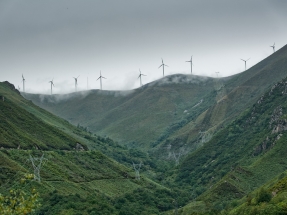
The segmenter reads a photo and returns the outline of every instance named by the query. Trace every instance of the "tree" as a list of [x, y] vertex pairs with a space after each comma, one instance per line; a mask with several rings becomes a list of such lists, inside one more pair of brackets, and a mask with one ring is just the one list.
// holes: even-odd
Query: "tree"
[[34, 174], [26, 174], [24, 178], [20, 180], [21, 187], [17, 189], [11, 189], [8, 196], [3, 196], [0, 192], [0, 214], [3, 215], [26, 215], [32, 213], [36, 208], [40, 206], [38, 202], [38, 196], [39, 196], [36, 190], [37, 189], [32, 188], [30, 192], [26, 192], [23, 190], [24, 186], [26, 183], [34, 178]]

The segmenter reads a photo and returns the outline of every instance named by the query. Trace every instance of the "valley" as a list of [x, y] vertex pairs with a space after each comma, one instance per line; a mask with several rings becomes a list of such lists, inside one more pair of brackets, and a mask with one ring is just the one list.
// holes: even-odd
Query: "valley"
[[[93, 90], [61, 95], [46, 95], [21, 93], [9, 82], [0, 82], [0, 108], [0, 158], [1, 162], [0, 187], [1, 194], [9, 195], [9, 189], [22, 187], [20, 181], [24, 174], [35, 173], [29, 156], [39, 158], [43, 155], [45, 159], [41, 168], [41, 181], [32, 180], [23, 188], [26, 192], [33, 187], [39, 192], [40, 207], [35, 210], [35, 214], [200, 214], [287, 214], [287, 165], [286, 161], [287, 97], [287, 46], [284, 47], [244, 72], [225, 78], [213, 78], [180, 74], [172, 75], [130, 91], [105, 91]], [[136, 178], [133, 164], [143, 163], [139, 171], [140, 179]]]

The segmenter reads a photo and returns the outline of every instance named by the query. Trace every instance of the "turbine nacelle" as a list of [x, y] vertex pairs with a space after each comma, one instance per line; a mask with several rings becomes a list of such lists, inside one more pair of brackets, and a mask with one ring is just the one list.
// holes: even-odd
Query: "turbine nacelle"
[[193, 67], [192, 59], [192, 55], [190, 61], [185, 61], [191, 63], [191, 75], [192, 73], [192, 65]]
[[273, 52], [275, 52], [275, 44], [274, 42], [273, 46], [269, 46], [273, 48]]
[[100, 80], [100, 84], [101, 88], [102, 91], [102, 78], [106, 79], [108, 78], [106, 78], [101, 75], [101, 71], [100, 70], [100, 75], [98, 79], [97, 80], [101, 79]]
[[164, 67], [167, 66], [168, 68], [168, 65], [164, 64], [163, 59], [162, 60], [162, 64], [157, 68], [163, 67], [163, 77], [164, 75]]

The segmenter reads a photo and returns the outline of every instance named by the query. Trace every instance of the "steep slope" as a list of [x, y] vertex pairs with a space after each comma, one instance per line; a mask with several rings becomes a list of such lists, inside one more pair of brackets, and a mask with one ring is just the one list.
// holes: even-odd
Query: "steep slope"
[[186, 150], [191, 150], [199, 145], [201, 145], [219, 130], [227, 125], [237, 116], [248, 107], [254, 103], [271, 85], [279, 81], [286, 76], [287, 60], [287, 46], [284, 47], [244, 72], [233, 76], [223, 83], [219, 84], [219, 88], [216, 89], [216, 94], [209, 97], [212, 101], [212, 105], [200, 115], [179, 129], [170, 136], [160, 149], [160, 152], [169, 145], [175, 146], [171, 149], [177, 150], [185, 144]]
[[[84, 128], [78, 128], [38, 107], [23, 98], [13, 85], [5, 82], [0, 84], [0, 158], [0, 193], [6, 195], [11, 188], [21, 187], [21, 179], [25, 173], [34, 173], [37, 180], [31, 182], [23, 188], [25, 192], [34, 186], [40, 194], [42, 205], [36, 213], [41, 214], [128, 214], [151, 214], [170, 209], [170, 202], [175, 194], [169, 189], [154, 182], [141, 174], [141, 180], [135, 179], [135, 173], [132, 167], [131, 163], [143, 161], [147, 168], [150, 161], [144, 155], [135, 150], [130, 151], [120, 146], [109, 139], [89, 134]], [[108, 157], [101, 152], [93, 150], [89, 151], [87, 145], [91, 149], [98, 149], [130, 165], [127, 167]], [[43, 158], [39, 174], [41, 182], [37, 181], [39, 177], [32, 164], [32, 160], [38, 169], [41, 158]]]
[[[287, 168], [286, 158], [287, 148], [287, 125], [287, 102], [286, 98], [287, 94], [287, 78], [272, 86], [270, 90], [259, 98], [255, 104], [228, 126], [221, 131], [199, 149], [185, 158], [180, 166], [176, 180], [186, 189], [190, 189], [199, 202], [198, 204], [204, 203], [207, 208], [220, 211], [228, 205], [232, 200], [240, 198], [257, 188], [272, 180], [276, 177], [284, 173]], [[192, 203], [188, 208], [189, 213], [193, 210], [196, 204]]]
[[80, 124], [99, 134], [108, 136], [130, 147], [139, 147], [146, 150], [156, 147], [157, 155], [163, 156], [163, 152], [167, 154], [166, 148], [176, 151], [185, 146], [185, 151], [192, 151], [201, 145], [219, 130], [225, 126], [256, 100], [267, 88], [284, 77], [287, 64], [287, 45], [243, 73], [227, 78], [214, 79], [196, 76], [177, 75], [169, 76], [136, 90], [124, 92], [93, 91], [66, 95], [41, 95], [23, 94], [27, 99], [31, 99], [34, 103], [68, 120], [74, 124]]
[[155, 141], [165, 132], [166, 128], [174, 122], [182, 119], [186, 113], [183, 113], [186, 108], [191, 108], [199, 102], [208, 93], [213, 91], [217, 83], [214, 79], [210, 78], [195, 76], [173, 75], [135, 90], [126, 92], [94, 91], [74, 93], [69, 95], [41, 95], [23, 94], [24, 97], [31, 100], [36, 104], [68, 120], [74, 124], [80, 124], [101, 135], [106, 135], [122, 143], [132, 145], [133, 141], [136, 146], [149, 147], [149, 144]]
[[35, 105], [30, 101], [23, 98], [13, 85], [7, 82], [0, 83], [0, 115], [1, 119], [0, 124], [0, 147], [5, 148], [31, 149], [46, 150], [56, 149], [65, 150], [73, 150], [78, 147], [82, 146], [85, 150], [90, 149], [94, 149], [99, 150], [108, 156], [122, 163], [131, 165], [132, 161], [137, 162], [143, 161], [148, 165], [151, 161], [147, 155], [142, 153], [135, 149], [129, 150], [121, 146], [109, 138], [103, 138], [90, 132], [85, 128], [80, 126], [76, 127], [64, 120]]
[[[0, 98], [1, 96], [0, 115], [1, 119], [0, 124], [0, 128], [1, 132], [0, 137], [0, 146], [4, 148], [15, 148], [30, 149], [35, 148], [44, 150], [53, 149], [62, 149], [70, 150], [76, 147], [77, 143], [80, 141], [72, 137], [55, 127], [50, 124], [46, 123], [31, 113], [22, 108], [14, 103], [13, 98], [21, 97], [19, 92], [15, 89], [13, 85], [9, 84], [8, 82], [0, 83]], [[30, 102], [23, 99], [22, 102], [29, 106]], [[87, 150], [86, 144], [81, 145]]]

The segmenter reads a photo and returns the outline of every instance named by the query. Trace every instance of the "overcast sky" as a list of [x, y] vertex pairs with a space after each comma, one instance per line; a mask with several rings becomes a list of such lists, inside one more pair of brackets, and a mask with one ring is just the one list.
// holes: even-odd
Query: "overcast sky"
[[74, 77], [78, 77], [78, 88], [82, 90], [87, 89], [87, 76], [90, 89], [98, 89], [100, 85], [98, 78], [101, 70], [103, 76], [107, 78], [103, 80], [103, 90], [125, 90], [139, 87], [139, 68], [145, 76], [142, 80], [144, 84], [162, 77], [162, 68], [158, 69], [162, 58], [168, 66], [165, 70], [166, 75], [179, 73], [190, 74], [190, 64], [185, 62], [193, 55], [193, 73], [197, 75], [217, 76], [215, 72], [219, 71], [220, 76], [227, 76], [244, 71], [244, 63], [240, 58], [246, 59], [251, 58], [247, 63], [248, 68], [273, 53], [271, 46], [275, 42], [276, 50], [287, 44], [287, 1], [279, 0], [154, 0], [80, 0], [51, 0], [47, 1], [27, 0], [0, 0], [0, 81], [9, 81], [22, 90], [21, 76], [23, 73], [26, 80], [26, 92], [37, 93], [50, 93], [49, 81], [54, 78], [54, 93], [64, 93], [74, 91]]

